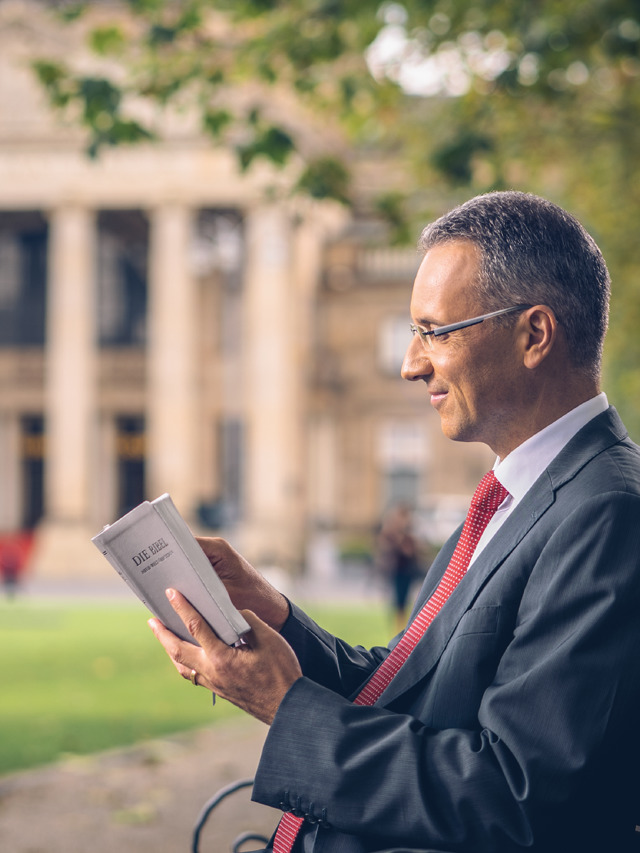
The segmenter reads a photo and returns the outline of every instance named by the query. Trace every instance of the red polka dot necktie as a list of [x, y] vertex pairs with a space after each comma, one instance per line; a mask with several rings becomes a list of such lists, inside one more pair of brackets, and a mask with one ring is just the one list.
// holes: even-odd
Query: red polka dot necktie
[[[409, 626], [398, 643], [376, 670], [353, 702], [358, 705], [373, 705], [392, 681], [466, 572], [478, 542], [490, 520], [508, 493], [491, 471], [484, 476], [475, 492], [459, 539], [449, 564], [436, 589]], [[288, 812], [282, 817], [275, 836], [273, 848], [274, 853], [290, 853], [305, 817]]]

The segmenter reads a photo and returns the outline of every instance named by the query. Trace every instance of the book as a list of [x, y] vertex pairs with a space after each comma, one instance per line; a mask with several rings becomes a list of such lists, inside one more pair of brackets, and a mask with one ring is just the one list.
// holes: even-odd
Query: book
[[106, 526], [91, 540], [151, 613], [180, 638], [197, 645], [166, 597], [165, 590], [170, 587], [182, 593], [204, 618], [220, 639], [230, 645], [237, 645], [250, 627], [239, 611], [234, 607], [224, 586], [169, 495], [165, 493], [153, 501], [145, 501], [112, 524]]

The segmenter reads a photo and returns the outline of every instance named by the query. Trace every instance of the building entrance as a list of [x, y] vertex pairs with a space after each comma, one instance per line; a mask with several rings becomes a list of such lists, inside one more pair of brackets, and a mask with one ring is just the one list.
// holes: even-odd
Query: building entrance
[[38, 523], [44, 514], [44, 419], [40, 416], [27, 416], [22, 418], [21, 425], [22, 504], [20, 525], [22, 530], [32, 530]]
[[117, 490], [117, 515], [121, 516], [136, 506], [145, 499], [145, 426], [143, 417], [129, 416], [119, 416], [116, 421]]

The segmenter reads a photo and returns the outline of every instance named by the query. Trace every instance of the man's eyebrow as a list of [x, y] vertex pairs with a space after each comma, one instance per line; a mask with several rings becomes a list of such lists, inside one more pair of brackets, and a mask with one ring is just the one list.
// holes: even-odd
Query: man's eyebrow
[[432, 318], [421, 317], [417, 318], [413, 321], [416, 325], [428, 327], [433, 326], [439, 326], [444, 324]]

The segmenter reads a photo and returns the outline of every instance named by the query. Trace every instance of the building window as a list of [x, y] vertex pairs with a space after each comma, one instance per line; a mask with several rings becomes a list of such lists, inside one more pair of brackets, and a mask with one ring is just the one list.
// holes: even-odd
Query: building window
[[133, 416], [118, 416], [116, 420], [117, 495], [117, 514], [122, 515], [132, 509], [144, 500], [145, 496], [145, 426], [143, 417]]
[[21, 525], [22, 529], [29, 530], [33, 529], [44, 515], [44, 503], [43, 474], [45, 450], [44, 421], [43, 416], [24, 416], [21, 421], [22, 500]]
[[45, 342], [46, 310], [48, 228], [44, 217], [37, 212], [25, 213], [0, 213], [0, 346], [43, 346]]
[[231, 290], [241, 288], [242, 284], [244, 249], [244, 225], [240, 213], [234, 210], [212, 209], [201, 209], [197, 217], [191, 247], [191, 262], [194, 273], [201, 278], [216, 273], [221, 274], [224, 287]]
[[383, 486], [384, 502], [384, 507], [392, 507], [400, 505], [404, 505], [414, 509], [418, 506], [419, 500], [420, 476], [418, 471], [414, 469], [395, 468], [385, 472], [385, 477]]
[[149, 231], [147, 218], [139, 211], [130, 210], [126, 211], [101, 211], [98, 217], [98, 323], [100, 345], [112, 347], [125, 346], [143, 346], [146, 339]]
[[378, 359], [381, 370], [388, 375], [397, 376], [400, 372], [410, 338], [409, 321], [407, 317], [403, 315], [386, 318], [380, 326], [378, 342]]
[[219, 301], [216, 314], [220, 335], [220, 351], [224, 357], [238, 356], [242, 349], [242, 336], [237, 333], [241, 327], [243, 304], [242, 288], [244, 272], [245, 242], [244, 222], [238, 210], [201, 209], [196, 219], [190, 252], [192, 269], [197, 278], [204, 280], [214, 280], [219, 290]]
[[420, 421], [391, 420], [383, 423], [379, 428], [377, 452], [378, 462], [382, 477], [382, 488], [383, 510], [400, 502], [414, 508], [418, 505], [421, 492], [423, 491], [428, 449], [424, 424]]

